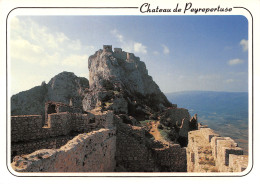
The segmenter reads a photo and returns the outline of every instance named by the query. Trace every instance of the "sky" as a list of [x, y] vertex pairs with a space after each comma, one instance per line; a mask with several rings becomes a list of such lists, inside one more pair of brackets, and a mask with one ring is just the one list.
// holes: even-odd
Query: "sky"
[[244, 16], [222, 15], [216, 15], [214, 16], [19, 16], [13, 17], [10, 21], [9, 29], [10, 37], [8, 40], [10, 63], [9, 61], [10, 71], [11, 95], [27, 90], [35, 86], [41, 85], [42, 81], [48, 83], [50, 79], [59, 73], [65, 71], [73, 72], [75, 75], [88, 78], [88, 57], [94, 54], [97, 50], [102, 49], [103, 45], [111, 45], [115, 48], [121, 48], [125, 51], [133, 53], [145, 62], [149, 75], [151, 75], [162, 91], [166, 93], [191, 90], [214, 91], [248, 92], [248, 24], [247, 20]]

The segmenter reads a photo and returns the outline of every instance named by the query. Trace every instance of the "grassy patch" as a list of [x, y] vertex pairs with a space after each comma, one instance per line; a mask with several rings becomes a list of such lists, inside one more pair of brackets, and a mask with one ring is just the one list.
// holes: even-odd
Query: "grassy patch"
[[107, 107], [111, 106], [113, 103], [107, 102], [105, 104], [106, 108]]
[[119, 91], [113, 91], [114, 93], [114, 95], [118, 95], [119, 93]]
[[171, 130], [165, 129], [158, 129], [163, 139], [167, 141], [171, 141], [168, 135], [169, 135], [170, 131]]
[[146, 126], [148, 122], [149, 123], [153, 121], [155, 120], [145, 120], [143, 121], [139, 121], [142, 126]]

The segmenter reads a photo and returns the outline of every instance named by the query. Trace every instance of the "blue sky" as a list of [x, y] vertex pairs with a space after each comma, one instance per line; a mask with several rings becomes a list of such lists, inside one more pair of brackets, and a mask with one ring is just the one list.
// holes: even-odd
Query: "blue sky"
[[242, 16], [18, 16], [11, 19], [10, 30], [10, 37], [9, 41], [10, 45], [11, 71], [11, 94], [15, 94], [41, 84], [42, 80], [48, 82], [53, 76], [63, 71], [68, 71], [73, 72], [78, 76], [88, 77], [88, 57], [93, 54], [97, 50], [102, 48], [103, 44], [110, 44], [114, 47], [119, 47], [126, 51], [131, 52], [140, 57], [146, 64], [149, 73], [160, 87], [163, 92], [171, 92], [189, 90], [232, 91], [248, 91], [248, 23], [246, 18]]

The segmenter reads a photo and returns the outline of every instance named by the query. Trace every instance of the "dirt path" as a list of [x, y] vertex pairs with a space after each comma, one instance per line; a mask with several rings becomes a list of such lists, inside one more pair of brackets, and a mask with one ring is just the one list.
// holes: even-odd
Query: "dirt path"
[[151, 122], [150, 125], [151, 126], [150, 133], [151, 134], [154, 136], [155, 140], [162, 141], [162, 138], [160, 133], [158, 129], [159, 122], [157, 121], [153, 121], [155, 122]]

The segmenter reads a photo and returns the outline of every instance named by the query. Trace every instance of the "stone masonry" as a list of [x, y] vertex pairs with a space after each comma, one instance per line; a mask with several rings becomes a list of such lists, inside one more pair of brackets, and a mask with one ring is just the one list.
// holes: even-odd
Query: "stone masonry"
[[116, 144], [115, 129], [101, 129], [97, 131], [93, 131], [89, 133], [80, 134], [71, 140], [65, 145], [58, 149], [43, 149], [24, 156], [16, 156], [12, 165], [13, 169], [19, 172], [102, 172], [113, 171], [115, 167], [115, 142]]
[[64, 112], [48, 114], [47, 124], [43, 122], [42, 116], [38, 115], [34, 115], [14, 116], [11, 117], [11, 158], [17, 155], [32, 153], [34, 151], [45, 148], [57, 148], [65, 144], [74, 137], [80, 133], [88, 132], [102, 128], [108, 127], [108, 123], [114, 122], [110, 119], [113, 118], [113, 113], [109, 111], [104, 113], [94, 114], [90, 112], [87, 114], [74, 113]]
[[142, 172], [163, 172], [161, 171], [170, 172], [186, 172], [186, 148], [181, 148], [179, 144], [168, 144], [167, 146], [163, 146], [161, 143], [146, 139], [145, 136], [146, 133], [144, 128], [142, 127], [133, 126], [119, 122], [115, 124], [117, 124], [117, 148], [116, 153], [117, 171], [126, 171], [124, 170], [135, 172], [139, 171]]
[[199, 130], [189, 132], [188, 138], [187, 157], [187, 171], [190, 172], [241, 172], [247, 168], [248, 162], [248, 156], [243, 154], [243, 149], [239, 148], [237, 144], [234, 140], [229, 137], [221, 137], [212, 130], [212, 129], [204, 127], [200, 127]]

